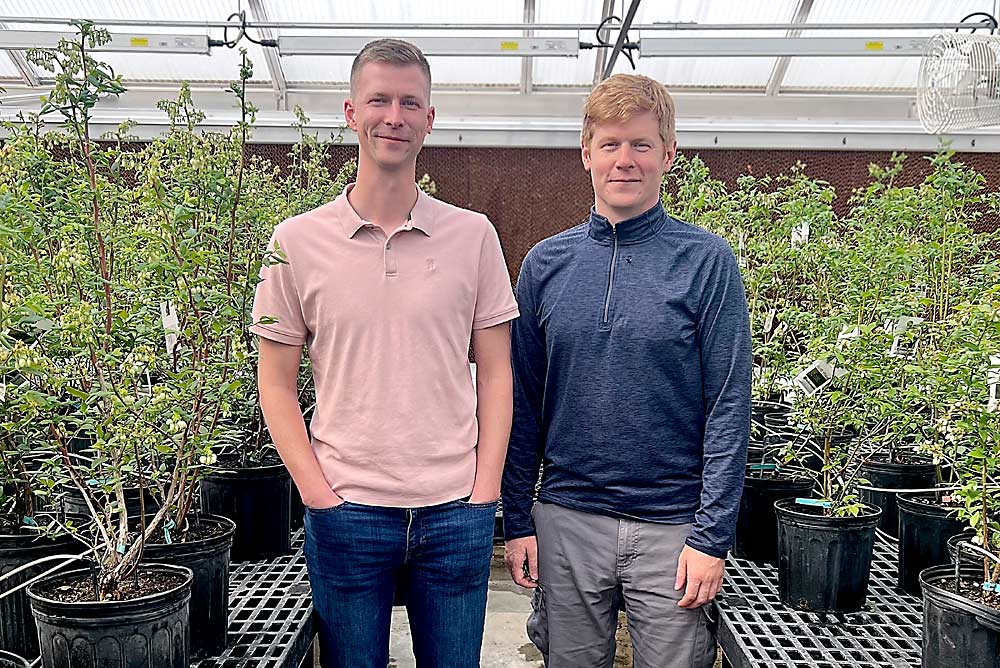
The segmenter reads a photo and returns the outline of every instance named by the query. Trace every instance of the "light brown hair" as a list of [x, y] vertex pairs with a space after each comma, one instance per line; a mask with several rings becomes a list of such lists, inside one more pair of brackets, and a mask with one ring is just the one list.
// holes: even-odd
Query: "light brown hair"
[[640, 75], [616, 74], [601, 82], [592, 91], [585, 102], [581, 141], [584, 146], [588, 145], [593, 137], [596, 124], [606, 122], [625, 122], [638, 113], [648, 111], [652, 112], [658, 121], [660, 137], [669, 149], [675, 138], [675, 112], [673, 100], [664, 86], [656, 80]]
[[350, 77], [350, 83], [352, 95], [355, 89], [357, 77], [364, 65], [370, 63], [385, 63], [399, 66], [418, 65], [426, 77], [428, 85], [428, 98], [430, 94], [431, 77], [430, 66], [425, 56], [418, 47], [406, 41], [395, 39], [378, 39], [366, 44], [353, 61]]

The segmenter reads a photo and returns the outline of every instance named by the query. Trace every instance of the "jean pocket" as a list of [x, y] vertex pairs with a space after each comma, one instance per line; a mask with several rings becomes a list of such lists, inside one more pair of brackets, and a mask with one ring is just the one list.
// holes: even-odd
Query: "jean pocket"
[[490, 502], [480, 503], [473, 503], [463, 500], [456, 501], [458, 502], [459, 506], [471, 509], [480, 509], [497, 508], [499, 503], [499, 499]]
[[342, 509], [350, 503], [344, 500], [342, 503], [326, 508], [316, 509], [306, 506], [306, 513], [313, 515], [326, 515], [340, 511]]

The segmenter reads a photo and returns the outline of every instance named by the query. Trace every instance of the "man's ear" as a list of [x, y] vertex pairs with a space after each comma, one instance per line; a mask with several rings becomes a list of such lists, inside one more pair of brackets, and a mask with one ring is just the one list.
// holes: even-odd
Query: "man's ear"
[[357, 124], [354, 104], [352, 98], [347, 98], [344, 102], [344, 107], [345, 119], [349, 128], [357, 133]]
[[429, 105], [428, 109], [427, 122], [427, 134], [430, 134], [433, 128], [433, 124], [436, 116], [436, 112], [435, 107]]
[[581, 143], [581, 157], [582, 161], [585, 171], [589, 172], [591, 168], [591, 156], [589, 147], [585, 144]]
[[676, 137], [671, 142], [671, 144], [666, 147], [663, 166], [663, 172], [669, 172], [676, 157], [677, 149]]

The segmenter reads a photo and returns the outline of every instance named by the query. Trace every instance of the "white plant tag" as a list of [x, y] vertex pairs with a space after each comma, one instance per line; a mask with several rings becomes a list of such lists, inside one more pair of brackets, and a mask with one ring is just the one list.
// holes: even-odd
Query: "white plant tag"
[[738, 266], [743, 269], [747, 268], [748, 264], [746, 256], [746, 244], [748, 233], [742, 230], [740, 233], [738, 245]]
[[825, 360], [817, 360], [793, 379], [793, 384], [801, 389], [809, 396], [813, 395], [830, 383], [834, 378], [839, 377], [847, 373], [845, 369], [837, 369]]
[[891, 319], [887, 319], [884, 323], [884, 327], [887, 332], [897, 336], [900, 336], [908, 331], [911, 326], [924, 322], [924, 318], [908, 316], [901, 316], [895, 320]]
[[986, 410], [991, 413], [1000, 411], [1000, 390], [997, 389], [1000, 384], [1000, 355], [990, 355], [990, 362], [991, 366], [987, 373], [987, 382], [989, 386], [989, 398]]
[[856, 326], [852, 328], [848, 325], [844, 325], [837, 338], [837, 349], [841, 350], [845, 347], [852, 341], [860, 337], [861, 334], [860, 327]]
[[172, 303], [168, 301], [160, 304], [161, 321], [164, 329], [165, 343], [168, 357], [172, 357], [177, 346], [177, 341], [179, 329], [179, 320], [175, 309]]
[[0, 401], [5, 400], [6, 396], [6, 379], [0, 378]]
[[791, 245], [794, 247], [800, 247], [805, 245], [809, 242], [810, 226], [808, 221], [804, 220], [792, 230], [791, 237]]
[[887, 319], [884, 323], [884, 328], [886, 332], [894, 335], [893, 342], [887, 354], [891, 357], [902, 357], [904, 358], [916, 353], [916, 347], [919, 343], [919, 340], [915, 345], [913, 350], [906, 354], [900, 353], [899, 348], [902, 335], [906, 333], [911, 327], [924, 321], [922, 317], [901, 316], [895, 320], [891, 319]]
[[772, 308], [769, 311], [765, 319], [764, 326], [764, 333], [766, 334], [771, 333], [774, 328], [777, 309]]

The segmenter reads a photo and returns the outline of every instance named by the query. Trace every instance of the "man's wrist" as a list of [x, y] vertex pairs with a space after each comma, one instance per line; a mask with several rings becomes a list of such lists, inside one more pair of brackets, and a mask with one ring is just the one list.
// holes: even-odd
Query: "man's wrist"
[[499, 485], [495, 487], [485, 488], [474, 487], [472, 493], [469, 498], [469, 501], [473, 503], [485, 503], [494, 501], [499, 499], [500, 495]]

